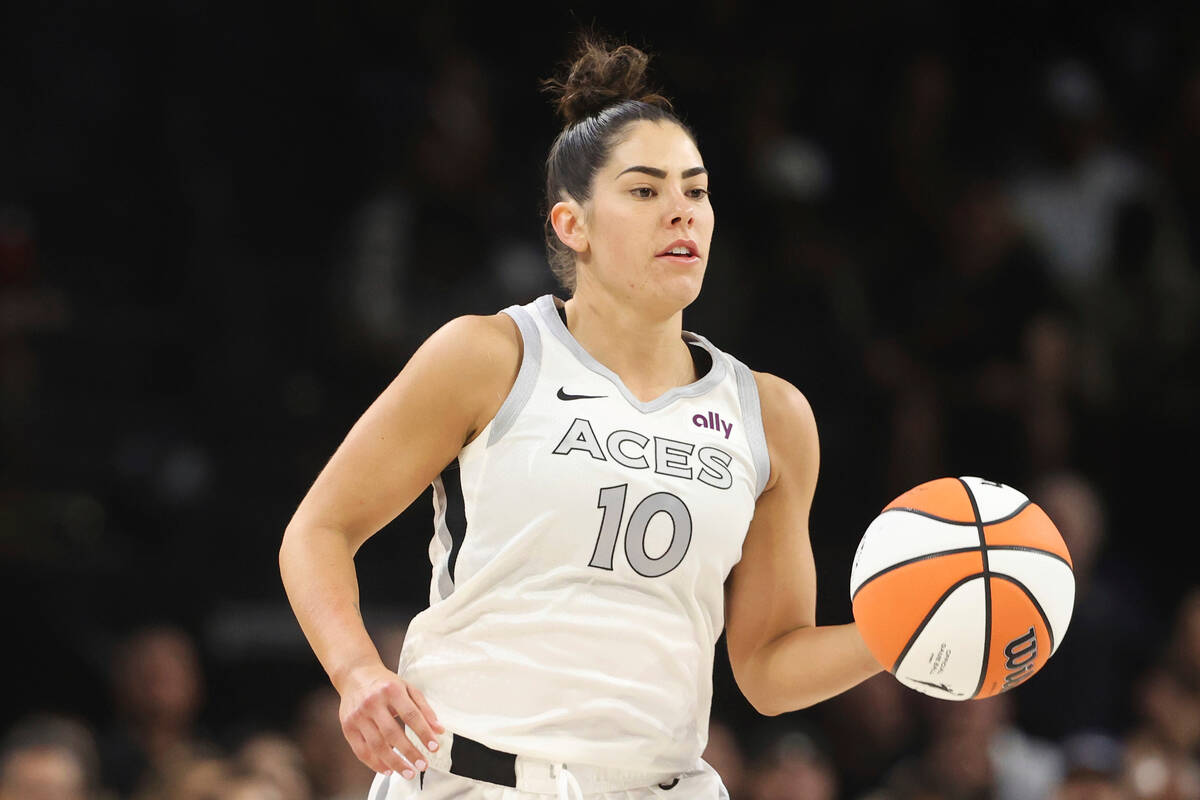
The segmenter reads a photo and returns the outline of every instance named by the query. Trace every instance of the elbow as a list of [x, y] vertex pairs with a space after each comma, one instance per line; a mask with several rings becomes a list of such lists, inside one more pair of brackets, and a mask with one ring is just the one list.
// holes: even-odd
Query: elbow
[[780, 702], [780, 698], [761, 694], [753, 696], [747, 695], [747, 699], [755, 710], [762, 716], [773, 717], [810, 707], [815, 703], [809, 702], [795, 703], [789, 704]]
[[763, 701], [765, 698], [752, 699], [751, 697], [746, 697], [752, 706], [761, 716], [772, 717], [777, 716], [783, 713], [782, 709]]
[[294, 547], [295, 535], [289, 535], [290, 529], [286, 529], [281, 541], [278, 554], [278, 563], [281, 577], [286, 583], [289, 558]]
[[355, 540], [342, 528], [326, 525], [315, 525], [294, 520], [286, 526], [279, 548], [278, 558], [281, 574], [286, 582], [288, 572], [302, 569], [307, 565], [316, 565], [344, 552], [352, 559], [361, 540]]
[[786, 684], [772, 681], [759, 665], [759, 669], [743, 669], [739, 678], [735, 672], [735, 677], [744, 697], [761, 716], [774, 717], [805, 708], [815, 704], [820, 698], [809, 697], [807, 693], [798, 693]]
[[743, 663], [739, 667], [734, 667], [734, 678], [744, 697], [754, 710], [763, 716], [773, 717], [783, 713], [787, 710], [782, 708], [777, 698], [763, 685], [763, 681], [757, 679], [755, 670], [751, 669], [749, 663]]
[[747, 699], [755, 710], [763, 716], [774, 717], [797, 709], [793, 707], [787, 707], [785, 703], [781, 702], [781, 698], [777, 695], [768, 691], [759, 690], [745, 695]]
[[278, 551], [278, 563], [281, 576], [286, 583], [290, 570], [302, 556], [308, 536], [306, 531], [302, 528], [290, 523], [285, 529]]
[[281, 566], [288, 552], [295, 547], [297, 539], [301, 537], [301, 532], [294, 524], [290, 523], [285, 529], [282, 537], [280, 541], [279, 554]]

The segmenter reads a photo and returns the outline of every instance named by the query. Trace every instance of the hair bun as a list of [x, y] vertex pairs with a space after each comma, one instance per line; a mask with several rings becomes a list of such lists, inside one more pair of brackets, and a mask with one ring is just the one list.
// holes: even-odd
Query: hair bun
[[575, 57], [566, 67], [566, 78], [550, 78], [542, 82], [543, 90], [554, 95], [556, 108], [568, 126], [594, 115], [609, 106], [630, 99], [644, 102], [671, 110], [670, 100], [646, 87], [646, 74], [650, 56], [635, 47], [626, 44], [614, 45], [592, 35], [585, 35], [581, 40]]

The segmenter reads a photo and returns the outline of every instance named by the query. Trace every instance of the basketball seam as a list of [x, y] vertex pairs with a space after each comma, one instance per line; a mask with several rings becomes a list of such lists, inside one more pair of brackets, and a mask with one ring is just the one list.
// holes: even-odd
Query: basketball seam
[[1033, 502], [1027, 499], [1016, 509], [1006, 516], [982, 523], [972, 498], [972, 503], [976, 516], [976, 521], [963, 521], [950, 519], [936, 515], [918, 508], [908, 507], [890, 507], [885, 509], [880, 513], [899, 512], [908, 512], [951, 525], [976, 527], [980, 524], [992, 525], [1010, 521], [1021, 513], [1021, 512]]
[[1019, 545], [988, 545], [987, 549], [991, 551], [999, 551], [997, 550], [1027, 552], [1047, 556], [1056, 560], [1065, 565], [1073, 572], [1073, 567], [1067, 559], [1060, 555], [1052, 551], [1041, 548]]
[[1062, 556], [1049, 550], [1021, 545], [987, 545], [985, 549], [975, 546], [942, 550], [911, 557], [883, 568], [864, 579], [853, 592], [851, 596], [852, 602], [868, 584], [888, 573], [895, 570], [924, 560], [979, 551], [983, 549], [991, 551], [999, 550], [1028, 552], [1053, 558], [1073, 570], [1072, 565]]
[[979, 552], [979, 547], [973, 546], [969, 547], [959, 548], [938, 551], [912, 557], [885, 567], [862, 581], [851, 597], [852, 602], [867, 585], [878, 578], [895, 570], [922, 561], [940, 557], [975, 552]]
[[988, 557], [985, 527], [982, 521], [977, 501], [968, 483], [959, 477], [960, 483], [966, 492], [975, 518], [980, 540], [980, 548], [983, 566], [985, 613], [984, 638], [984, 647], [980, 674], [976, 688], [971, 697], [977, 697], [982, 688], [987, 674], [990, 657], [991, 637], [991, 617], [992, 609], [989, 561]]
[[980, 572], [964, 577], [949, 587], [930, 609], [925, 617], [913, 633], [890, 670], [894, 675], [920, 635], [944, 602], [959, 588], [972, 580], [984, 577], [984, 573]]
[[1026, 595], [1037, 611], [1045, 626], [1050, 640], [1050, 645], [1051, 653], [1054, 652], [1056, 639], [1053, 628], [1046, 613], [1038, 600], [1028, 587], [1019, 580], [1012, 576], [998, 572], [991, 575], [995, 578], [1005, 580], [1013, 584]]

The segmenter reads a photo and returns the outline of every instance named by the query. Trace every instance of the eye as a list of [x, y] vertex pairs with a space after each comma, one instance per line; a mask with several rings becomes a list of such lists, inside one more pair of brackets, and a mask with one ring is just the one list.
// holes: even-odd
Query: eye
[[[638, 187], [630, 191], [632, 191], [637, 196], [641, 198], [648, 198], [652, 196], [654, 190], [649, 187]], [[643, 192], [647, 194], [639, 194]]]
[[703, 198], [711, 196], [711, 192], [707, 189], [702, 187], [696, 187], [688, 191], [691, 193], [699, 193], [692, 195], [698, 199]]

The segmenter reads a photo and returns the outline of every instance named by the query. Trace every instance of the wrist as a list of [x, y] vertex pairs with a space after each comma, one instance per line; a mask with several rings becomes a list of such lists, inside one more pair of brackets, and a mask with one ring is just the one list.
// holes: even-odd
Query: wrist
[[849, 624], [854, 628], [856, 644], [859, 655], [859, 660], [860, 668], [865, 671], [868, 676], [872, 676], [887, 669], [881, 664], [868, 647], [859, 630], [858, 623], [854, 622]]
[[387, 670], [377, 654], [361, 656], [338, 665], [329, 671], [329, 677], [336, 691], [341, 695], [366, 682], [372, 673], [376, 673], [380, 670]]

